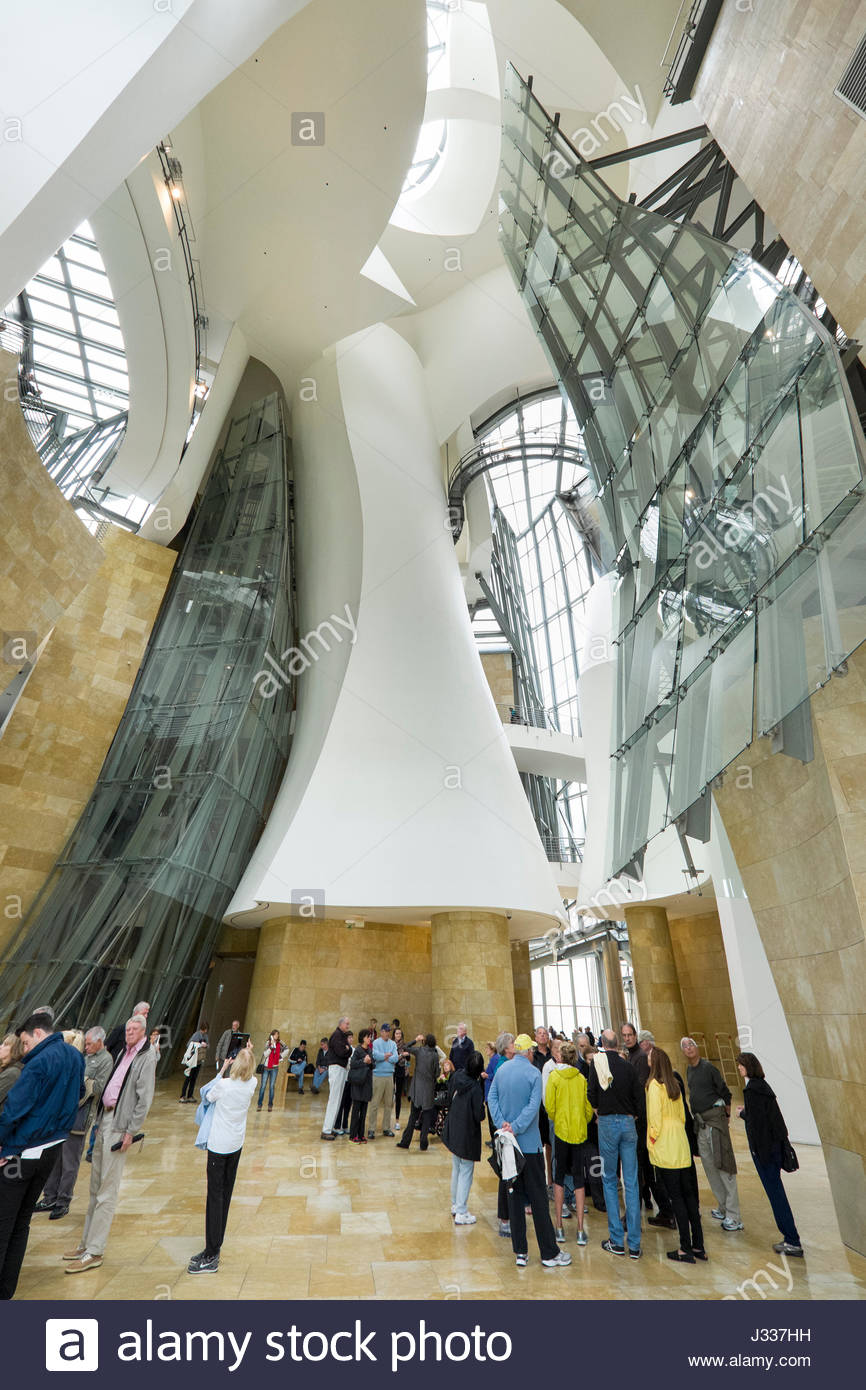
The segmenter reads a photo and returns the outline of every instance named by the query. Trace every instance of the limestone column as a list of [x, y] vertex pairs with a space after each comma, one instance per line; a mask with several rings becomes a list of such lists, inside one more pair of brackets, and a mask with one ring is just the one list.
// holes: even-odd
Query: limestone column
[[483, 1053], [483, 1042], [492, 1041], [504, 1029], [512, 1030], [515, 1020], [515, 998], [507, 918], [503, 915], [487, 912], [453, 911], [433, 915], [431, 919], [431, 946], [432, 1026], [438, 1041], [447, 1050], [445, 1039], [451, 1039], [459, 1022], [465, 1021], [470, 1035]]
[[613, 939], [605, 939], [602, 949], [602, 960], [608, 1004], [608, 1014], [607, 1025], [617, 1031], [626, 1018], [626, 1007], [618, 947]]
[[642, 1026], [652, 1031], [658, 1043], [676, 1064], [680, 1056], [679, 1043], [687, 1028], [666, 909], [659, 906], [638, 904], [624, 907], [631, 949], [635, 987]]
[[531, 970], [528, 941], [511, 941], [511, 964], [512, 968], [515, 1008], [515, 1023], [518, 1031], [532, 1032], [534, 1020], [532, 997]]

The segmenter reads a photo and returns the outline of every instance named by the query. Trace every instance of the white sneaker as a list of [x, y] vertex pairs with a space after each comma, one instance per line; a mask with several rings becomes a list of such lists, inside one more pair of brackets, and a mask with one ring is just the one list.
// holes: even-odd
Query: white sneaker
[[395, 1122], [393, 1126], [394, 1131], [396, 1132], [400, 1131], [401, 1127], [399, 1123]]
[[560, 1250], [555, 1258], [540, 1261], [544, 1267], [558, 1267], [567, 1266], [572, 1263], [571, 1255], [564, 1250]]
[[467, 1212], [461, 1213], [459, 1212], [455, 1214], [454, 1221], [456, 1225], [467, 1225], [476, 1224], [476, 1217], [472, 1214]]
[[451, 1215], [454, 1216], [457, 1214], [457, 1207], [454, 1203], [451, 1206]]

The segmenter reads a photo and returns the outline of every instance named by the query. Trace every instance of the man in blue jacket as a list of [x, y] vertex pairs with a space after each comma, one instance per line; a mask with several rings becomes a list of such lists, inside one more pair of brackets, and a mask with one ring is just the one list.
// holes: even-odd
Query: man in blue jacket
[[550, 1217], [538, 1117], [542, 1099], [542, 1077], [531, 1059], [534, 1042], [527, 1034], [520, 1034], [514, 1041], [514, 1057], [497, 1068], [487, 1097], [495, 1127], [512, 1133], [525, 1159], [523, 1170], [508, 1186], [508, 1202], [512, 1245], [518, 1267], [526, 1266], [528, 1259], [525, 1205], [530, 1204], [542, 1264], [549, 1267], [571, 1264], [571, 1255], [559, 1250]]
[[21, 1075], [8, 1094], [0, 1116], [0, 1300], [13, 1298], [27, 1245], [32, 1213], [42, 1190], [60, 1154], [60, 1146], [72, 1129], [84, 1091], [84, 1055], [64, 1042], [61, 1032], [53, 1032], [53, 1019], [42, 1010], [29, 1016], [16, 1031], [24, 1052]]

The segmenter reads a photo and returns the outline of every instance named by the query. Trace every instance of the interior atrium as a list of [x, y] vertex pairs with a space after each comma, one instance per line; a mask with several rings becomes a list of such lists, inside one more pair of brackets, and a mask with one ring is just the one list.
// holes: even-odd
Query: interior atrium
[[[142, 999], [161, 1035], [151, 1149], [128, 1163], [118, 1210], [153, 1220], [143, 1268], [170, 1268], [170, 1297], [317, 1297], [357, 1262], [379, 1297], [446, 1297], [454, 1267], [467, 1297], [543, 1297], [539, 1269], [521, 1294], [501, 1275], [494, 1178], [484, 1170], [475, 1257], [425, 1204], [438, 1177], [378, 1153], [325, 1153], [327, 1188], [314, 1195], [285, 1168], [318, 1141], [326, 1091], [304, 1110], [281, 1072], [277, 1116], [246, 1141], [236, 1265], [204, 1290], [185, 1273], [202, 1204], [166, 1206], [159, 1179], [178, 1140], [177, 1098], [186, 1043], [204, 1018], [215, 1040], [238, 1019], [260, 1053], [271, 1029], [314, 1052], [340, 1021], [402, 1020], [407, 1038], [432, 1032], [447, 1051], [462, 1020], [477, 1047], [505, 1032], [645, 1030], [679, 1067], [689, 1037], [742, 1104], [741, 1052], [759, 1057], [800, 1156], [804, 1260], [774, 1298], [864, 1298], [866, 1272], [866, 0], [620, 0], [249, 0], [239, 5], [35, 2], [0, 17], [4, 78], [0, 118], [0, 1006], [6, 1034], [47, 1000], [61, 1028], [121, 1027]], [[746, 1230], [713, 1247], [701, 1298], [728, 1298], [762, 1259], [773, 1228], [741, 1124], [736, 1139]], [[59, 1236], [35, 1221], [18, 1297], [79, 1298], [57, 1269]], [[116, 1263], [93, 1274], [88, 1297], [154, 1298], [132, 1272], [141, 1232], [117, 1217]], [[664, 1255], [636, 1270], [629, 1298], [696, 1296]], [[598, 1243], [559, 1297], [619, 1297]], [[416, 1211], [409, 1221], [393, 1197], [360, 1198], [356, 1168], [371, 1159]], [[263, 1276], [285, 1254], [291, 1275]]]

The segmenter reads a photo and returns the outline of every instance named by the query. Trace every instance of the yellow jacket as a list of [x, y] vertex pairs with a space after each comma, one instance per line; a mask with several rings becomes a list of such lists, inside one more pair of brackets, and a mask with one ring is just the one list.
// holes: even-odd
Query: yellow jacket
[[544, 1103], [551, 1125], [557, 1138], [573, 1145], [586, 1141], [588, 1122], [592, 1120], [594, 1112], [588, 1100], [586, 1081], [581, 1072], [575, 1067], [565, 1066], [553, 1070], [549, 1077]]
[[657, 1081], [651, 1080], [647, 1087], [647, 1145], [650, 1162], [658, 1168], [671, 1169], [687, 1168], [691, 1166], [692, 1156], [685, 1128], [685, 1111], [682, 1097], [671, 1100], [665, 1087]]

